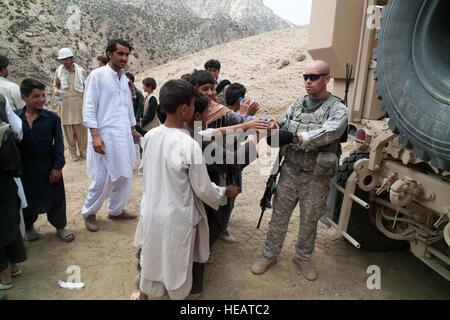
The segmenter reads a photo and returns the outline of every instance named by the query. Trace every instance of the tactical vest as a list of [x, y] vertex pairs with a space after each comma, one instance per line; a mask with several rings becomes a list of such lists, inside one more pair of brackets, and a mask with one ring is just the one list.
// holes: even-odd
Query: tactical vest
[[[289, 117], [289, 124], [287, 130], [295, 135], [299, 132], [307, 132], [313, 130], [320, 129], [328, 117], [330, 109], [337, 103], [342, 102], [342, 100], [334, 95], [330, 95], [328, 99], [311, 108], [307, 108], [303, 105], [307, 95], [298, 98], [291, 107], [291, 113]], [[289, 144], [281, 148], [281, 153], [287, 160], [300, 165], [306, 168], [311, 166], [315, 161], [318, 153], [323, 152], [329, 152], [336, 153], [339, 145], [339, 140], [329, 145], [313, 149], [307, 144], [303, 145], [293, 144]]]

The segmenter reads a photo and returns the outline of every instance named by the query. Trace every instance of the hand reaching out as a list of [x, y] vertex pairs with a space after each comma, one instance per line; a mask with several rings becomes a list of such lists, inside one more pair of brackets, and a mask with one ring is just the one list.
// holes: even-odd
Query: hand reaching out
[[268, 122], [264, 120], [260, 119], [257, 119], [246, 122], [246, 126], [245, 130], [253, 129], [258, 131], [259, 130], [266, 130], [268, 127]]

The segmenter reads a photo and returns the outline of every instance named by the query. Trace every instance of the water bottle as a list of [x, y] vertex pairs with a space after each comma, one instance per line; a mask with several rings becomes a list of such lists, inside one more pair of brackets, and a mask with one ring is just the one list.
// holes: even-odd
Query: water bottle
[[58, 92], [59, 91], [58, 103], [62, 103], [63, 102], [62, 93], [62, 88], [59, 88]]

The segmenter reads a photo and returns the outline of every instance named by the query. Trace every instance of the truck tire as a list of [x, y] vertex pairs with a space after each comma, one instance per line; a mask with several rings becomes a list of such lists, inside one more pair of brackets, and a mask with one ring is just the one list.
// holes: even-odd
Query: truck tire
[[[347, 231], [347, 233], [360, 243], [362, 250], [369, 251], [386, 251], [397, 250], [405, 248], [408, 244], [407, 242], [390, 239], [378, 230], [370, 218], [368, 210], [355, 203], [353, 203]], [[337, 184], [343, 188], [345, 188], [346, 183], [353, 171], [353, 166], [355, 162], [361, 159], [368, 158], [368, 154], [355, 150], [343, 160], [343, 164], [339, 166], [339, 170], [337, 176]], [[337, 196], [335, 213], [333, 219], [338, 224], [340, 211], [343, 199], [343, 194], [339, 192]], [[365, 201], [369, 203], [369, 194], [366, 192], [356, 187], [355, 195]]]
[[450, 49], [448, 35], [450, 16], [450, 0], [425, 0], [421, 1], [409, 0], [390, 0], [382, 11], [382, 24], [381, 29], [377, 31], [378, 46], [374, 51], [374, 58], [377, 62], [374, 79], [378, 80], [377, 95], [383, 102], [382, 110], [389, 114], [389, 127], [394, 133], [399, 134], [399, 140], [404, 146], [413, 150], [414, 155], [444, 171], [450, 171], [450, 70], [449, 55]]

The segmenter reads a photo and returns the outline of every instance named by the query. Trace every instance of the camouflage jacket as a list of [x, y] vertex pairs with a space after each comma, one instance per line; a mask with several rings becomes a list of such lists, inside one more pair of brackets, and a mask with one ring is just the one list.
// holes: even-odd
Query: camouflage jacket
[[296, 150], [301, 150], [305, 152], [317, 151], [321, 151], [321, 148], [338, 143], [340, 138], [346, 130], [348, 122], [348, 110], [339, 98], [329, 94], [327, 99], [312, 108], [306, 108], [304, 102], [307, 96], [300, 96], [288, 109], [285, 113], [280, 123], [280, 129], [289, 131], [294, 134], [301, 133], [303, 140], [302, 145], [292, 144], [287, 145], [286, 148], [290, 148]]

